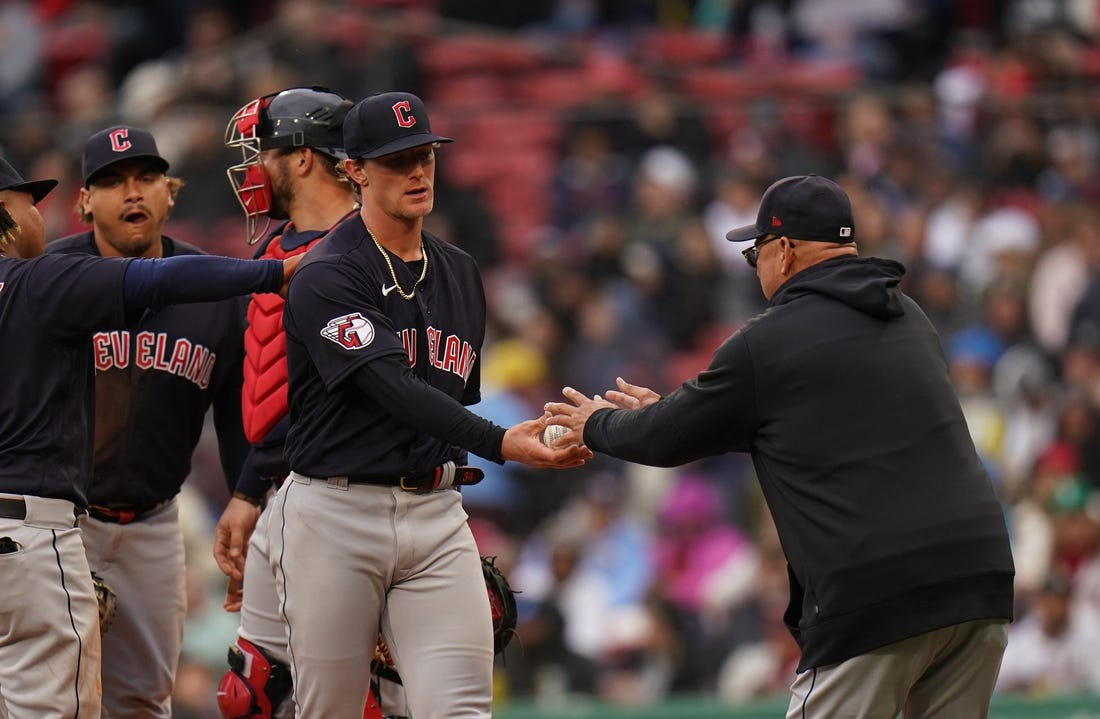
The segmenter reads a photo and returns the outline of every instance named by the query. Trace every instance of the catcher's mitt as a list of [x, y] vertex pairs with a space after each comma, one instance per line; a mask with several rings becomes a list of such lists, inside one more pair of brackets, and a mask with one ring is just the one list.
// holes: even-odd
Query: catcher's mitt
[[481, 556], [482, 567], [491, 609], [494, 638], [494, 650], [498, 654], [504, 650], [514, 635], [517, 619], [517, 611], [514, 593], [504, 575], [495, 564], [495, 557]]
[[99, 620], [100, 634], [102, 635], [106, 633], [115, 616], [117, 605], [117, 596], [113, 590], [94, 572], [92, 572], [92, 578], [99, 607]]

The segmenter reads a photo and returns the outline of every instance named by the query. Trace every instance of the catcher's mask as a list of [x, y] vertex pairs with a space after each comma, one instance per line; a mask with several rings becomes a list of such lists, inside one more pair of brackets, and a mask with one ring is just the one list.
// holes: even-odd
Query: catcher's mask
[[252, 718], [271, 719], [273, 713], [286, 698], [292, 686], [292, 680], [289, 668], [282, 663], [269, 657], [263, 650], [242, 638], [238, 638], [236, 643], [229, 648], [228, 660], [230, 668], [220, 682], [217, 692], [217, 703], [224, 719], [248, 719]]
[[[271, 219], [268, 215], [272, 205], [270, 178], [260, 160], [260, 151], [279, 148], [309, 147], [339, 159], [348, 157], [343, 148], [343, 119], [354, 103], [323, 86], [291, 88], [253, 100], [239, 109], [230, 120], [226, 128], [225, 143], [229, 148], [240, 147], [242, 154], [242, 162], [229, 168], [226, 173], [246, 216], [246, 240], [253, 245], [266, 234]], [[267, 219], [260, 228], [259, 216]]]

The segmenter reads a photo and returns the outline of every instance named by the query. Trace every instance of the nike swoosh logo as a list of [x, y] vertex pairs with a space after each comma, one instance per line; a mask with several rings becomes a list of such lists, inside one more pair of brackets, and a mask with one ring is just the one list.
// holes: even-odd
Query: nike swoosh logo
[[382, 285], [381, 290], [383, 297], [387, 296], [391, 292], [397, 288], [396, 284], [393, 285], [387, 288], [385, 285]]

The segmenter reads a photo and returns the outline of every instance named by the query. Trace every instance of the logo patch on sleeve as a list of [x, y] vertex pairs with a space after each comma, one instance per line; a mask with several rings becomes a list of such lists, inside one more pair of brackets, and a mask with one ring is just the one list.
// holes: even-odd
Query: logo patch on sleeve
[[375, 336], [375, 331], [371, 322], [364, 317], [358, 312], [331, 319], [320, 333], [323, 337], [332, 341], [347, 349], [354, 350], [364, 348], [372, 342]]

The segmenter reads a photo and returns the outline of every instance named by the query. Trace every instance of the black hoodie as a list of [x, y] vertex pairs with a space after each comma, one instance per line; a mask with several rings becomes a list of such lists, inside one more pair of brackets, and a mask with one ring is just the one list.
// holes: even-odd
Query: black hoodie
[[767, 310], [726, 340], [700, 375], [651, 406], [637, 411], [601, 410], [591, 416], [583, 436], [590, 449], [642, 464], [673, 466], [728, 451], [750, 452], [789, 565], [791, 599], [785, 619], [803, 652], [799, 670], [833, 664], [906, 638], [969, 620], [1012, 617], [1013, 566], [1003, 512], [975, 450], [934, 328], [914, 301], [896, 289], [905, 268], [894, 261], [845, 257], [822, 262], [795, 275], [776, 292]]

